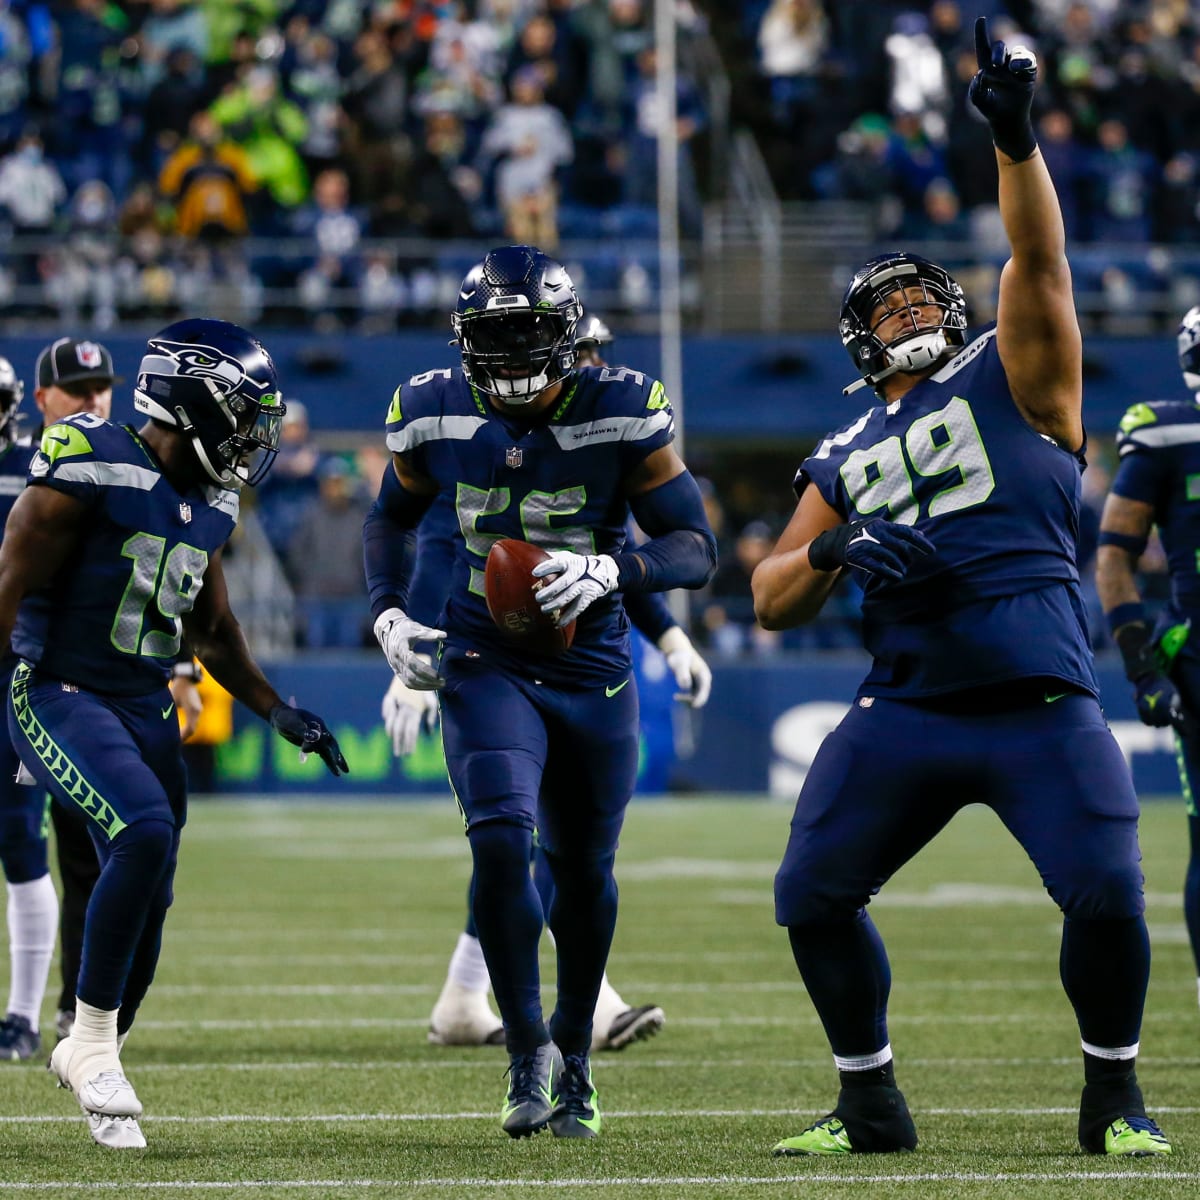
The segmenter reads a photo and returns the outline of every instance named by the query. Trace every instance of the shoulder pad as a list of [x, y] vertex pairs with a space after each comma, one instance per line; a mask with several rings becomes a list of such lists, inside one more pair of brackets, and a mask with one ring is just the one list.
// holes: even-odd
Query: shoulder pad
[[386, 417], [387, 447], [394, 452], [407, 453], [426, 442], [444, 439], [469, 439], [488, 418], [488, 411], [484, 402], [465, 381], [460, 370], [445, 368], [414, 375], [393, 393]]
[[1127, 434], [1140, 427], [1158, 421], [1158, 416], [1150, 405], [1146, 403], [1137, 403], [1127, 409], [1120, 422], [1118, 429], [1119, 434]]

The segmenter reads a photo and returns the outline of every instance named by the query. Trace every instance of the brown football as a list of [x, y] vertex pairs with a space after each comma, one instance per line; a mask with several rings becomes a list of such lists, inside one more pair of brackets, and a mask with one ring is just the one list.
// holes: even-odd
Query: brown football
[[571, 646], [575, 631], [575, 621], [560, 629], [556, 626], [552, 615], [544, 612], [537, 605], [536, 592], [543, 582], [532, 575], [532, 568], [549, 557], [546, 551], [530, 543], [514, 539], [501, 539], [492, 545], [486, 561], [485, 576], [485, 594], [488, 610], [497, 627], [510, 639], [533, 653], [552, 656], [562, 654]]

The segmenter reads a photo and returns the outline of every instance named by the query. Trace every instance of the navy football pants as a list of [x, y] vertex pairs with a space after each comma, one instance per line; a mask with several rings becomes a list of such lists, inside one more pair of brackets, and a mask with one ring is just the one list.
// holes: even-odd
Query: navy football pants
[[777, 922], [788, 927], [794, 954], [837, 1055], [871, 1054], [886, 1044], [886, 1008], [891, 974], [881, 942], [864, 909], [870, 898], [965, 805], [978, 802], [990, 806], [1028, 854], [1066, 919], [1060, 970], [1086, 1041], [1107, 1048], [1137, 1042], [1149, 965], [1137, 830], [1138, 806], [1130, 773], [1094, 699], [1079, 694], [1010, 711], [972, 716], [881, 698], [861, 698], [821, 746], [800, 793], [775, 888]]
[[[527, 1053], [544, 1037], [537, 947], [544, 917], [556, 937], [559, 998], [549, 1031], [566, 1054], [585, 1050], [590, 1042], [592, 1017], [616, 922], [617, 896], [613, 867], [620, 830], [636, 777], [639, 738], [636, 684], [628, 672], [605, 686], [557, 688], [500, 669], [451, 646], [440, 659], [446, 684], [441, 694], [443, 738], [449, 775], [465, 820], [474, 863], [471, 909], [512, 1053]], [[555, 896], [550, 913], [544, 914], [528, 868], [535, 826], [554, 878]]]
[[[19, 760], [6, 725], [0, 731], [0, 865], [8, 882], [15, 884], [29, 882], [40, 878], [48, 873], [47, 843], [49, 820], [49, 796], [39, 787], [18, 785], [15, 781]], [[11, 677], [11, 669], [0, 674], [0, 684], [6, 695]]]
[[162, 926], [170, 903], [180, 834], [186, 819], [186, 774], [180, 751], [179, 727], [168, 688], [138, 698], [98, 695], [47, 677], [21, 664], [13, 677], [8, 714], [9, 730], [22, 761], [58, 803], [85, 814], [103, 866], [88, 906], [77, 994], [86, 1003], [105, 1010], [119, 1008], [118, 1029], [127, 1031], [152, 979], [160, 950]]

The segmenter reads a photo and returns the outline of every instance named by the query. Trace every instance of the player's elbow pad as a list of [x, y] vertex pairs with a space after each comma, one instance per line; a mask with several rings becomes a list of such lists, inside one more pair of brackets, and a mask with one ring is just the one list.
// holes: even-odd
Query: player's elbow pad
[[686, 471], [663, 485], [632, 499], [631, 509], [638, 524], [652, 539], [638, 547], [614, 556], [619, 568], [618, 589], [626, 591], [664, 591], [679, 587], [694, 589], [702, 587], [711, 579], [716, 569], [717, 555], [716, 539], [709, 526], [700, 491], [693, 477]]

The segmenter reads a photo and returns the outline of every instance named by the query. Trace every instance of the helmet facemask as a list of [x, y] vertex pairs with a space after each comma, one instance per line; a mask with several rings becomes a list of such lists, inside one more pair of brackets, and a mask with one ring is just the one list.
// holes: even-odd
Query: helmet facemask
[[1177, 336], [1178, 356], [1185, 386], [1200, 398], [1200, 306], [1194, 306], [1183, 318]]
[[18, 432], [16, 422], [18, 410], [24, 396], [24, 385], [7, 359], [0, 358], [0, 445], [8, 444], [16, 438]]
[[[845, 395], [867, 385], [877, 388], [884, 379], [898, 372], [920, 373], [942, 361], [956, 348], [965, 344], [966, 308], [962, 289], [945, 270], [916, 256], [894, 255], [864, 267], [852, 282], [843, 301], [840, 324], [841, 338], [864, 377], [844, 390]], [[877, 333], [882, 323], [896, 317], [902, 332], [886, 343]], [[937, 323], [930, 326], [927, 314], [917, 309], [935, 307], [941, 315]]]
[[574, 334], [576, 321], [568, 320], [560, 310], [539, 311], [510, 309], [486, 310], [471, 316], [453, 315], [452, 326], [461, 349], [464, 375], [478, 390], [498, 399], [507, 406], [517, 407], [527, 404], [568, 373], [574, 362]]

